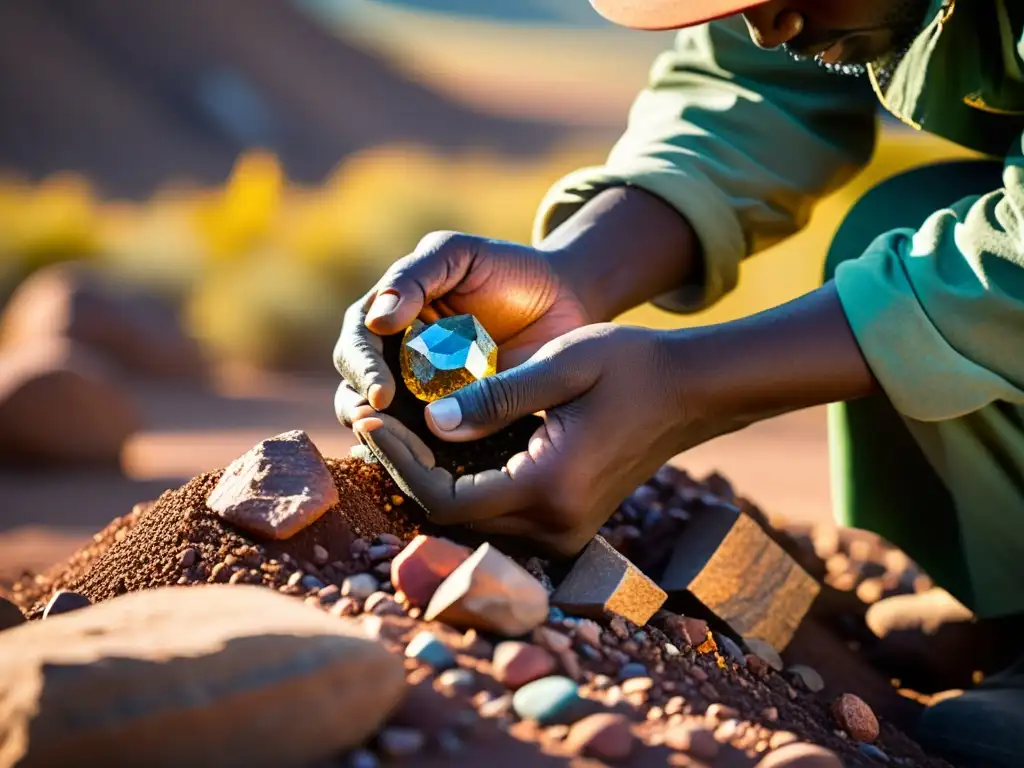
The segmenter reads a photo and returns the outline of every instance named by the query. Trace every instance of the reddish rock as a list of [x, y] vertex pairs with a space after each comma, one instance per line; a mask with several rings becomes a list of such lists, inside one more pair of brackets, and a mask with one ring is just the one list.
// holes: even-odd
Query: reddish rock
[[403, 592], [413, 606], [426, 607], [437, 588], [456, 568], [470, 556], [471, 550], [446, 539], [421, 535], [415, 539], [391, 561], [391, 582], [395, 589]]
[[124, 370], [150, 378], [199, 381], [204, 377], [207, 367], [198, 342], [184, 331], [176, 312], [157, 296], [136, 291], [130, 292], [106, 279], [94, 269], [83, 263], [64, 263], [39, 270], [21, 284], [9, 301], [0, 320], [0, 337], [4, 347], [29, 346], [53, 340], [67, 339], [84, 345]]
[[593, 757], [600, 760], [616, 761], [628, 758], [632, 752], [635, 742], [628, 720], [622, 714], [608, 713], [597, 713], [586, 717], [574, 724], [566, 737], [565, 746], [575, 754]]
[[816, 745], [803, 743], [794, 743], [782, 747], [771, 752], [758, 762], [756, 768], [843, 768], [843, 762], [836, 754], [827, 749]]
[[447, 577], [434, 594], [424, 615], [426, 621], [438, 620], [455, 626], [470, 627], [512, 637], [523, 635], [543, 623], [547, 618], [549, 608], [547, 592], [542, 584], [516, 563], [486, 542]]
[[533, 641], [554, 653], [562, 653], [572, 649], [572, 640], [567, 636], [555, 630], [542, 626], [534, 630], [532, 637]]
[[0, 352], [0, 460], [26, 465], [119, 465], [121, 452], [127, 439], [141, 427], [140, 415], [130, 396], [113, 379], [101, 361], [81, 346], [57, 340], [22, 346]]
[[556, 669], [556, 661], [549, 652], [538, 646], [528, 643], [510, 641], [499, 643], [495, 649], [492, 665], [493, 677], [511, 689], [516, 689], [532, 681], [551, 675]]
[[861, 699], [853, 694], [846, 693], [837, 698], [831, 705], [831, 711], [839, 727], [854, 740], [871, 743], [879, 736], [879, 724], [876, 717], [870, 707]]
[[701, 760], [712, 761], [718, 753], [720, 746], [716, 740], [712, 731], [706, 728], [685, 722], [670, 727], [666, 730], [664, 738], [665, 743], [669, 748], [685, 752]]
[[287, 539], [313, 523], [339, 501], [337, 489], [321, 454], [305, 432], [297, 430], [263, 441], [230, 465], [207, 500], [208, 507], [225, 520], [259, 536], [274, 539]]
[[695, 618], [672, 615], [664, 619], [664, 625], [668, 632], [692, 647], [697, 647], [706, 641], [709, 627], [706, 621]]

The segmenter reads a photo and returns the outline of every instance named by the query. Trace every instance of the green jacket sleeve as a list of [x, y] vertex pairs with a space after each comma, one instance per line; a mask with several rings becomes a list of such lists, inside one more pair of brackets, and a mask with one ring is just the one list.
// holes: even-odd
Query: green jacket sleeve
[[861, 258], [844, 263], [837, 269], [835, 281], [845, 311], [867, 361], [895, 407], [906, 416], [921, 421], [947, 420], [975, 411], [995, 401], [1024, 404], [1024, 136], [1006, 159], [1002, 188], [984, 196], [968, 198], [933, 214], [919, 230], [895, 230], [877, 238]]
[[674, 48], [660, 56], [652, 67], [649, 83], [634, 103], [625, 132], [602, 167], [584, 168], [559, 181], [543, 200], [533, 230], [537, 243], [592, 197], [610, 186], [634, 185], [663, 198], [690, 221], [703, 247], [705, 265], [703, 285], [683, 286], [658, 304], [679, 312], [697, 311], [717, 301], [736, 285], [739, 263], [747, 256], [804, 226], [813, 200], [842, 183], [869, 159], [874, 144], [877, 101], [866, 81], [829, 74], [812, 62], [797, 62], [782, 52], [761, 50], [752, 43], [742, 20], [732, 19], [679, 32]]

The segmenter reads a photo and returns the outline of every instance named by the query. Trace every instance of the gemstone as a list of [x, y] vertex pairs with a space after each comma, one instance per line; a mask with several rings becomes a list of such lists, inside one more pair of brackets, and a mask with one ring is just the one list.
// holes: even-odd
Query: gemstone
[[472, 314], [442, 318], [429, 326], [418, 320], [407, 330], [402, 343], [400, 360], [403, 378], [408, 389], [420, 400], [430, 402], [440, 399], [465, 386], [495, 373], [497, 369], [497, 345]]

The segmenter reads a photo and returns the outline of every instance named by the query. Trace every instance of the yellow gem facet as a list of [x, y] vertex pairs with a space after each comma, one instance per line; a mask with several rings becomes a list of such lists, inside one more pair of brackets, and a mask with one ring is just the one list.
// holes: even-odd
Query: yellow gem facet
[[400, 360], [403, 378], [408, 389], [420, 400], [431, 403], [475, 381], [494, 374], [497, 369], [497, 345], [472, 314], [441, 318], [435, 324], [427, 325], [417, 320], [406, 332], [402, 343]]

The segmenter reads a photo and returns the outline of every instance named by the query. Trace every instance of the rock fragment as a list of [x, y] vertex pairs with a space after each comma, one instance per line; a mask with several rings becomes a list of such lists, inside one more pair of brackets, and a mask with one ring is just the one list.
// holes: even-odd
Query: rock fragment
[[667, 599], [667, 594], [600, 536], [596, 536], [579, 557], [569, 574], [557, 588], [551, 599], [552, 604], [571, 614], [602, 619], [607, 612], [628, 619], [638, 626], [644, 626]]
[[321, 454], [305, 432], [296, 429], [261, 442], [229, 466], [207, 500], [208, 507], [227, 521], [261, 537], [280, 540], [289, 538], [314, 522], [339, 501], [337, 489]]
[[873, 742], [879, 736], [879, 724], [872, 710], [864, 701], [854, 694], [846, 693], [836, 699], [830, 707], [832, 714], [840, 728], [852, 738], [862, 742]]
[[390, 565], [391, 581], [395, 588], [404, 592], [412, 606], [426, 607], [434, 593], [443, 581], [462, 563], [471, 555], [471, 550], [446, 539], [420, 535], [395, 556]]
[[758, 762], [756, 768], [843, 768], [843, 763], [837, 755], [829, 750], [816, 745], [803, 743], [793, 743], [775, 750], [771, 752]]
[[454, 625], [488, 631], [510, 637], [523, 635], [543, 623], [548, 616], [548, 596], [543, 586], [520, 566], [486, 542], [451, 573], [436, 590], [423, 617], [427, 621], [439, 620]]
[[517, 689], [528, 683], [551, 675], [555, 670], [557, 665], [553, 656], [543, 648], [532, 644], [513, 641], [507, 641], [497, 645], [494, 652], [492, 667], [494, 678], [509, 688]]
[[806, 665], [792, 665], [786, 670], [788, 675], [793, 679], [798, 681], [809, 691], [813, 693], [821, 692], [825, 686], [824, 681], [819, 673], [811, 667]]
[[19, 608], [4, 598], [0, 598], [0, 632], [20, 625], [25, 623], [26, 619]]
[[193, 764], [198, 754], [211, 765], [306, 765], [353, 748], [374, 733], [403, 697], [406, 686], [402, 661], [379, 645], [355, 636], [350, 624], [259, 586], [211, 586], [164, 588], [128, 594], [51, 621], [29, 623], [0, 634], [0, 710], [9, 714], [0, 721], [0, 742], [11, 765], [145, 765], [160, 768]]
[[761, 658], [773, 669], [778, 672], [783, 671], [784, 667], [783, 659], [773, 646], [767, 642], [756, 637], [744, 638], [744, 642], [750, 651]]
[[685, 752], [700, 760], [711, 761], [717, 756], [720, 746], [716, 740], [712, 731], [707, 728], [691, 723], [684, 722], [669, 727], [665, 733], [664, 738], [665, 745], [672, 749]]
[[44, 609], [43, 615], [43, 619], [78, 610], [90, 606], [91, 602], [88, 598], [80, 594], [73, 592], [60, 590], [56, 592], [51, 598]]
[[456, 659], [452, 652], [435, 634], [425, 631], [420, 631], [408, 644], [405, 651], [405, 656], [416, 660], [428, 665], [438, 671], [443, 671], [456, 666]]
[[369, 574], [363, 573], [347, 577], [342, 583], [341, 590], [342, 596], [358, 600], [365, 600], [371, 595], [378, 591], [380, 585], [376, 578]]
[[595, 713], [582, 719], [572, 726], [565, 740], [565, 746], [575, 754], [610, 761], [626, 760], [632, 752], [635, 742], [629, 726], [629, 722], [623, 715], [615, 713]]
[[585, 702], [579, 697], [577, 684], [569, 678], [557, 676], [551, 676], [529, 683], [518, 690], [512, 698], [512, 707], [521, 719], [534, 721], [541, 725], [572, 724], [584, 714]]

